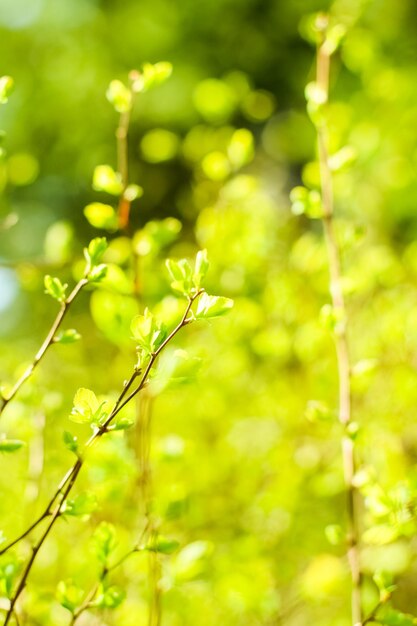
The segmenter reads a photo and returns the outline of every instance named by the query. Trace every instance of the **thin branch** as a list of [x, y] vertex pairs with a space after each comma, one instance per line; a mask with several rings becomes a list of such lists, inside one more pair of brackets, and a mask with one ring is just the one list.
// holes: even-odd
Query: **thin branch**
[[384, 602], [380, 601], [374, 608], [368, 616], [363, 620], [362, 625], [362, 626], [366, 626], [366, 624], [368, 624], [376, 620], [376, 615], [379, 609], [383, 606]]
[[[320, 121], [316, 124], [318, 136], [318, 149], [320, 168], [323, 209], [323, 225], [328, 256], [330, 276], [330, 290], [333, 308], [340, 316], [342, 321], [335, 333], [335, 338], [339, 384], [339, 421], [345, 429], [345, 434], [342, 440], [343, 467], [347, 501], [348, 529], [348, 549], [347, 554], [350, 568], [352, 583], [351, 603], [352, 607], [352, 626], [363, 626], [363, 615], [361, 597], [362, 574], [360, 568], [358, 544], [359, 540], [359, 532], [358, 528], [359, 514], [357, 499], [358, 495], [353, 482], [356, 469], [354, 442], [347, 434], [346, 429], [352, 419], [351, 394], [351, 370], [346, 319], [346, 310], [342, 286], [342, 277], [340, 251], [334, 230], [333, 217], [333, 191], [331, 170], [329, 164], [327, 129], [325, 121]], [[318, 47], [317, 58], [317, 84], [328, 100], [329, 82], [330, 56], [325, 37]]]
[[84, 276], [76, 285], [70, 294], [61, 305], [60, 309], [50, 329], [41, 346], [35, 356], [32, 362], [13, 386], [7, 397], [0, 397], [0, 416], [5, 408], [16, 395], [24, 383], [28, 380], [54, 340], [57, 331], [64, 319], [71, 305], [81, 290], [89, 282]]
[[124, 193], [128, 185], [128, 143], [127, 139], [130, 121], [130, 111], [120, 113], [119, 124], [116, 130], [117, 148], [117, 159], [118, 165], [117, 169], [121, 176], [123, 189], [119, 200], [118, 213], [118, 224], [120, 231], [125, 229], [129, 226], [130, 208], [131, 202]]
[[[62, 512], [62, 507], [73, 487], [83, 465], [86, 452], [107, 432], [111, 423], [123, 407], [138, 393], [143, 389], [147, 382], [147, 378], [156, 360], [163, 349], [190, 320], [188, 317], [193, 303], [204, 291], [202, 289], [189, 299], [185, 312], [181, 320], [157, 350], [152, 354], [138, 387], [121, 403], [121, 398], [126, 394], [125, 387], [121, 393], [112, 411], [102, 426], [94, 432], [84, 446], [84, 455], [78, 457], [76, 462], [67, 472], [61, 481], [47, 508], [36, 523], [32, 524], [31, 529], [22, 534], [21, 538], [27, 535], [49, 512], [55, 502], [59, 499], [46, 528], [32, 548], [32, 553], [28, 561], [15, 591], [10, 601], [10, 606], [5, 619], [4, 626], [8, 624], [13, 614], [15, 605], [26, 585], [27, 580], [36, 559], [37, 555]], [[132, 381], [139, 373], [135, 370], [128, 382]], [[8, 548], [17, 543], [16, 539]]]

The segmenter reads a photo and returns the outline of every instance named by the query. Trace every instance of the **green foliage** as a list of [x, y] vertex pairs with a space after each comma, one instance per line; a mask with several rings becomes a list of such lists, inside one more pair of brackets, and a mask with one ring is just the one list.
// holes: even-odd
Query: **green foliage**
[[49, 294], [53, 298], [62, 304], [65, 301], [66, 297], [67, 284], [62, 284], [59, 278], [53, 277], [47, 274], [44, 278], [45, 293]]
[[144, 315], [139, 315], [134, 317], [131, 324], [131, 329], [133, 337], [139, 349], [145, 356], [150, 355], [160, 347], [167, 335], [167, 329], [163, 322], [156, 319], [148, 309], [145, 309]]
[[84, 492], [75, 497], [76, 498], [66, 500], [62, 508], [62, 514], [66, 516], [84, 517], [92, 514], [97, 508], [97, 499], [95, 494], [88, 492]]
[[65, 608], [72, 612], [77, 608], [78, 604], [80, 604], [82, 600], [84, 595], [84, 591], [80, 588], [71, 580], [65, 581], [60, 581], [57, 586], [56, 595], [58, 602]]
[[108, 559], [114, 550], [117, 544], [116, 541], [116, 532], [115, 528], [112, 524], [105, 522], [101, 522], [99, 526], [95, 529], [92, 540], [93, 549], [98, 559], [104, 566], [108, 566]]
[[85, 388], [79, 388], [75, 395], [73, 402], [73, 409], [71, 410], [70, 419], [74, 422], [82, 424], [86, 423], [96, 425], [103, 421], [108, 414], [104, 409], [107, 403], [106, 401], [99, 401], [93, 391]]
[[233, 301], [232, 299], [220, 296], [210, 296], [205, 293], [199, 298], [195, 313], [196, 319], [204, 319], [221, 316], [227, 313], [233, 306]]
[[[60, 577], [58, 601], [75, 616], [89, 598], [75, 625], [97, 621], [126, 626], [151, 623], [211, 626], [218, 624], [349, 624], [350, 581], [346, 554], [349, 538], [340, 443], [355, 447], [359, 468], [352, 480], [360, 502], [360, 544], [365, 622], [376, 606], [373, 624], [415, 624], [416, 437], [417, 262], [415, 198], [415, 5], [411, 2], [333, 2], [328, 21], [311, 2], [242, 3], [237, 0], [201, 3], [135, 2], [57, 4], [34, 1], [22, 10], [18, 0], [0, 8], [1, 44], [4, 71], [16, 77], [17, 91], [0, 113], [7, 135], [1, 151], [0, 359], [2, 427], [1, 454], [2, 550], [31, 525], [74, 463], [84, 463], [32, 570], [16, 606], [17, 619], [45, 626], [73, 619], [52, 598]], [[334, 233], [340, 251], [347, 314], [330, 304], [328, 259], [322, 230], [323, 204], [316, 133], [325, 130], [334, 197]], [[35, 544], [64, 496], [62, 492], [34, 531], [0, 557], [1, 623]], [[338, 374], [333, 342], [348, 330], [353, 419], [347, 428], [338, 423]], [[143, 390], [123, 407], [106, 429], [100, 430], [133, 373], [135, 377], [122, 399], [139, 388], [145, 368], [201, 290], [187, 316], [187, 326], [153, 363]], [[300, 34], [316, 46], [324, 43], [332, 65], [329, 99], [313, 77], [314, 50], [301, 41]], [[33, 374], [30, 369], [54, 319], [54, 304], [42, 295], [44, 273], [50, 277], [45, 288], [66, 313]], [[113, 140], [115, 128], [128, 122], [127, 177]], [[74, 279], [87, 286], [67, 311], [64, 305]], [[176, 71], [167, 63], [146, 64], [123, 76], [142, 59], [170, 58]], [[9, 99], [11, 81], [0, 78], [0, 102]], [[96, 230], [110, 237], [96, 239], [85, 249], [85, 268], [79, 254]], [[72, 397], [78, 388], [70, 431], [67, 419]], [[124, 225], [122, 210], [140, 198]], [[6, 400], [20, 379], [25, 381], [10, 403]], [[85, 443], [98, 432], [100, 440], [86, 449]], [[36, 76], [26, 69], [36, 59]], [[211, 323], [188, 324], [198, 318]]]
[[14, 86], [14, 82], [12, 77], [8, 76], [2, 76], [0, 79], [0, 104], [8, 103], [8, 99], [12, 91]]
[[9, 453], [17, 451], [25, 445], [25, 442], [17, 439], [9, 439], [3, 434], [0, 438], [0, 452], [5, 453]]

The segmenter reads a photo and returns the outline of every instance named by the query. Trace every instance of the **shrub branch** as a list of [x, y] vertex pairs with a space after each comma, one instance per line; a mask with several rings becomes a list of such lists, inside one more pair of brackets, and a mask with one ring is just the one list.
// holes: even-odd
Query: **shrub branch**
[[[25, 537], [45, 519], [50, 517], [48, 524], [38, 540], [34, 544], [30, 555], [17, 586], [10, 600], [10, 605], [4, 622], [4, 626], [8, 625], [14, 613], [16, 604], [25, 587], [37, 555], [62, 512], [62, 508], [66, 500], [75, 484], [80, 471], [83, 465], [87, 451], [107, 432], [109, 427], [116, 416], [130, 400], [138, 394], [147, 384], [149, 374], [158, 357], [163, 350], [183, 327], [187, 325], [193, 319], [190, 315], [192, 304], [204, 292], [200, 289], [196, 294], [189, 298], [187, 306], [181, 320], [164, 341], [151, 355], [142, 375], [140, 370], [135, 369], [116, 402], [115, 406], [103, 424], [95, 430], [84, 446], [84, 454], [79, 456], [74, 464], [63, 477], [54, 495], [42, 515], [21, 535], [1, 551], [4, 553]], [[129, 389], [137, 378], [141, 378], [138, 386], [126, 396]]]

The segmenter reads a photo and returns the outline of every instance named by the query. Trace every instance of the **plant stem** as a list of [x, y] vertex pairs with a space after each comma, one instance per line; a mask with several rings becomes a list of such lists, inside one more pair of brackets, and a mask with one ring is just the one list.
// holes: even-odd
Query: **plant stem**
[[[134, 380], [139, 376], [139, 372], [135, 369], [120, 395], [113, 409], [102, 426], [93, 433], [84, 446], [84, 455], [77, 458], [77, 460], [64, 476], [44, 513], [16, 540], [7, 546], [6, 551], [27, 535], [44, 519], [51, 514], [51, 519], [38, 540], [32, 547], [32, 553], [25, 567], [16, 589], [10, 601], [10, 606], [7, 612], [4, 626], [8, 624], [13, 614], [16, 603], [25, 587], [27, 580], [35, 561], [36, 557], [61, 513], [62, 507], [73, 487], [83, 465], [86, 452], [108, 431], [108, 427], [123, 407], [145, 387], [151, 369], [161, 352], [180, 330], [191, 321], [189, 315], [193, 303], [204, 291], [200, 290], [189, 300], [183, 316], [177, 325], [165, 340], [151, 356], [137, 388], [123, 401], [122, 400], [126, 393], [126, 388], [130, 387]], [[59, 502], [52, 513], [50, 513], [51, 508], [59, 497]]]
[[129, 224], [130, 210], [130, 200], [125, 197], [125, 191], [128, 185], [128, 143], [127, 139], [130, 121], [130, 111], [121, 113], [119, 120], [119, 124], [116, 130], [117, 148], [117, 169], [121, 176], [123, 189], [119, 199], [118, 212], [118, 225], [120, 230], [123, 230], [127, 228]]
[[[347, 428], [352, 419], [351, 392], [351, 370], [346, 319], [346, 310], [342, 286], [341, 255], [334, 228], [333, 191], [331, 170], [329, 164], [327, 129], [325, 122], [321, 121], [317, 123], [318, 144], [323, 210], [323, 225], [328, 256], [330, 276], [330, 290], [333, 308], [341, 318], [342, 322], [335, 332], [335, 341], [339, 382], [339, 420], [345, 431], [342, 441], [342, 451], [348, 525], [347, 541], [348, 545], [347, 555], [350, 568], [352, 584], [351, 601], [353, 626], [363, 626], [363, 617], [361, 597], [362, 576], [360, 567], [358, 546], [359, 540], [359, 528], [358, 494], [353, 482], [356, 469], [354, 442], [347, 432]], [[318, 47], [317, 58], [317, 83], [328, 101], [329, 83], [330, 55], [325, 37]]]
[[44, 356], [50, 346], [54, 341], [55, 335], [71, 305], [81, 290], [88, 282], [87, 278], [82, 278], [76, 285], [70, 294], [61, 305], [60, 309], [50, 329], [41, 346], [35, 356], [32, 362], [21, 376], [16, 382], [6, 397], [1, 397], [0, 414], [1, 415], [7, 405], [16, 395], [24, 383], [28, 380], [39, 363]]

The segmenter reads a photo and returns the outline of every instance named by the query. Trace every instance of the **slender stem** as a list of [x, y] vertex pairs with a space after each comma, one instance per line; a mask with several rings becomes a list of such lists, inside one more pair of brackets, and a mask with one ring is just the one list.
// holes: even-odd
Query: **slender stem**
[[61, 305], [60, 309], [48, 333], [30, 365], [16, 382], [7, 396], [0, 398], [1, 403], [0, 408], [0, 416], [8, 404], [16, 395], [24, 383], [28, 380], [39, 363], [44, 356], [50, 346], [54, 341], [55, 335], [71, 305], [81, 290], [88, 282], [87, 278], [82, 278], [76, 285], [70, 294]]
[[[103, 425], [93, 433], [84, 446], [84, 455], [78, 457], [76, 462], [67, 472], [61, 481], [46, 510], [35, 523], [7, 548], [15, 544], [22, 538], [29, 534], [49, 513], [50, 509], [59, 497], [59, 501], [51, 515], [52, 516], [46, 528], [32, 548], [32, 552], [15, 591], [11, 599], [4, 626], [8, 624], [13, 614], [16, 603], [26, 585], [27, 580], [35, 561], [36, 557], [61, 513], [62, 507], [73, 487], [83, 465], [86, 452], [108, 431], [108, 427], [123, 407], [145, 387], [151, 369], [162, 350], [190, 320], [188, 317], [193, 303], [201, 294], [204, 290], [200, 290], [189, 300], [183, 316], [181, 320], [157, 350], [151, 356], [138, 386], [122, 403], [122, 399], [126, 393], [126, 385], [121, 393], [113, 409]], [[140, 374], [135, 370], [129, 380], [128, 385]]]
[[[317, 124], [318, 142], [318, 149], [320, 168], [323, 209], [323, 225], [328, 256], [330, 276], [330, 290], [333, 307], [342, 320], [340, 326], [335, 333], [335, 342], [339, 383], [339, 420], [345, 430], [342, 442], [343, 467], [347, 501], [348, 531], [347, 539], [348, 545], [347, 554], [350, 568], [352, 584], [351, 601], [353, 626], [363, 626], [363, 615], [361, 597], [362, 576], [359, 559], [359, 526], [358, 494], [353, 483], [356, 467], [354, 443], [346, 431], [348, 426], [352, 419], [351, 392], [351, 370], [346, 319], [346, 310], [342, 286], [342, 276], [340, 251], [334, 229], [333, 218], [333, 191], [331, 170], [329, 164], [327, 129], [325, 122], [321, 121]], [[328, 99], [330, 58], [325, 38], [318, 48], [317, 59], [317, 83]]]
[[119, 201], [118, 211], [119, 229], [123, 230], [128, 227], [130, 214], [130, 205], [131, 203], [124, 193], [128, 185], [128, 140], [127, 142], [130, 119], [130, 111], [121, 113], [119, 120], [119, 124], [116, 130], [117, 148], [117, 160], [118, 164], [117, 169], [121, 176], [123, 189]]
[[363, 620], [362, 625], [363, 626], [370, 623], [371, 622], [376, 620], [376, 616], [378, 611], [384, 603], [381, 600], [374, 608], [368, 616]]

